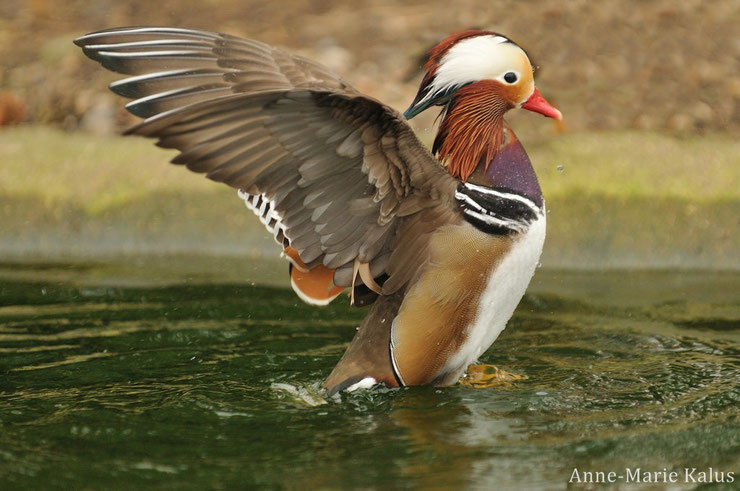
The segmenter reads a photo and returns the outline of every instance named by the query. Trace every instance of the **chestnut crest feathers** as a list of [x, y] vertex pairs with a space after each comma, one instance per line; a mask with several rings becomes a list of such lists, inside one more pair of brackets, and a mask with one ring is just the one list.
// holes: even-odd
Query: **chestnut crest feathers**
[[408, 120], [433, 105], [443, 105], [447, 103], [454, 92], [468, 84], [484, 80], [495, 80], [505, 86], [514, 85], [521, 89], [515, 94], [516, 100], [510, 101], [515, 105], [522, 103], [532, 94], [534, 87], [532, 68], [525, 51], [505, 36], [488, 31], [470, 30], [454, 34], [446, 38], [430, 50], [428, 60], [425, 66], [426, 73], [415, 99], [404, 114]]
[[434, 105], [444, 106], [441, 115], [441, 121], [432, 151], [448, 168], [449, 174], [465, 182], [481, 164], [487, 168], [503, 142], [504, 115], [508, 110], [519, 107], [561, 120], [562, 114], [545, 100], [535, 87], [533, 69], [526, 52], [515, 43], [506, 37], [490, 31], [470, 30], [457, 33], [447, 37], [430, 50], [428, 60], [424, 67], [426, 72], [414, 101], [404, 114], [407, 120]]

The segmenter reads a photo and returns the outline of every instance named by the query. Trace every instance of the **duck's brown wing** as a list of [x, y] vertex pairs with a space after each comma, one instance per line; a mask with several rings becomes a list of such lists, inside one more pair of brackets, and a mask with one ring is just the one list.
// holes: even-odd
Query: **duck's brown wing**
[[356, 89], [328, 68], [303, 57], [290, 54], [281, 49], [261, 42], [208, 31], [161, 27], [128, 27], [95, 32], [76, 39], [74, 43], [82, 48], [85, 54], [111, 71], [134, 76], [113, 83], [110, 87], [115, 93], [134, 100], [126, 106], [131, 113], [144, 118], [200, 101], [210, 100], [235, 94], [302, 88], [313, 88], [348, 93], [357, 93]]
[[[130, 111], [146, 119], [127, 133], [157, 138], [159, 146], [181, 150], [173, 162], [242, 191], [263, 221], [312, 268], [321, 264], [335, 271], [334, 283], [347, 287], [359, 276], [372, 287], [374, 277], [388, 276], [382, 293], [392, 293], [407, 284], [424, 260], [427, 235], [436, 227], [460, 217], [453, 195], [458, 184], [419, 141], [400, 113], [356, 91], [328, 69], [265, 44], [209, 32], [160, 28], [131, 28], [94, 33], [75, 40], [89, 56], [114, 71], [136, 75], [112, 86], [121, 95], [138, 99], [127, 106]], [[424, 216], [423, 224], [412, 218]]]

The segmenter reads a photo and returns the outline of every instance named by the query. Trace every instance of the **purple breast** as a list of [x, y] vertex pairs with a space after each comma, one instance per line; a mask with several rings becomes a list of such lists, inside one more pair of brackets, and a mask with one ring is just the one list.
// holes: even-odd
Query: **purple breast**
[[493, 187], [504, 187], [523, 195], [530, 199], [541, 208], [543, 204], [543, 197], [539, 183], [529, 157], [513, 131], [507, 125], [506, 129], [507, 135], [504, 143], [489, 165], [485, 173], [486, 185]]

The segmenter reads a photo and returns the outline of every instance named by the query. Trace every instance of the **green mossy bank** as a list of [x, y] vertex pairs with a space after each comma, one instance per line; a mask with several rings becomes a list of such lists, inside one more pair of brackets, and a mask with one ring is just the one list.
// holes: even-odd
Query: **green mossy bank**
[[[166, 163], [175, 153], [155, 148], [150, 141], [133, 138], [96, 136], [79, 133], [66, 133], [46, 127], [24, 126], [0, 130], [0, 256], [9, 259], [54, 258], [91, 258], [125, 254], [188, 253], [256, 257], [277, 254], [277, 248], [257, 220], [245, 209], [233, 190]], [[740, 269], [738, 220], [740, 209], [740, 143], [728, 136], [678, 138], [656, 133], [619, 132], [564, 134], [525, 144], [539, 174], [548, 205], [548, 236], [542, 265], [559, 268], [670, 267]]]

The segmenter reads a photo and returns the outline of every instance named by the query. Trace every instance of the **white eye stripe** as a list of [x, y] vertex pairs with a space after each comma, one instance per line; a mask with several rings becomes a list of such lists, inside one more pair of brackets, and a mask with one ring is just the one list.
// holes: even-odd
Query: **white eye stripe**
[[524, 58], [524, 62], [528, 64], [525, 52], [518, 46], [503, 36], [483, 35], [464, 39], [452, 46], [442, 58], [433, 80], [430, 84], [424, 97], [418, 104], [422, 104], [430, 99], [446, 92], [454, 90], [468, 83], [489, 79], [493, 79], [509, 85], [503, 78], [507, 72], [513, 72], [517, 74], [517, 81], [521, 80], [522, 54]]
[[499, 43], [499, 44], [501, 43], [510, 42], [510, 40], [502, 36], [495, 36], [494, 38], [493, 36], [493, 41]]

